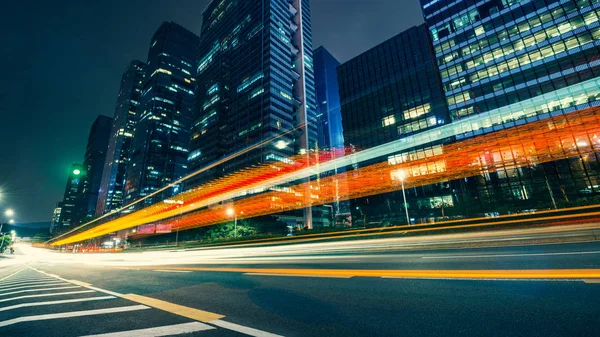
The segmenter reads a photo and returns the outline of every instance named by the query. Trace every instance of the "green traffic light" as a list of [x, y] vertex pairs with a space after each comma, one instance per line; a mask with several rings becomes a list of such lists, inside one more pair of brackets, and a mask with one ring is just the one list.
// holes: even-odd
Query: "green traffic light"
[[73, 170], [73, 174], [76, 175], [78, 175], [82, 172], [78, 169], [74, 169], [76, 170]]

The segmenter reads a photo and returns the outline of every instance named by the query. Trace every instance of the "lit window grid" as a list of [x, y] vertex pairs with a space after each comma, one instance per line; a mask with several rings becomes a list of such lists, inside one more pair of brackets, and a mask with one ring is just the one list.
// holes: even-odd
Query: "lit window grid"
[[[585, 11], [591, 7], [596, 8], [597, 0], [592, 1], [580, 0], [576, 2], [568, 0], [521, 1], [517, 4], [493, 13], [486, 12], [495, 3], [499, 4], [499, 1], [492, 1], [478, 2], [474, 0], [459, 0], [461, 6], [469, 6], [458, 13], [452, 10], [447, 10], [434, 17], [427, 16], [426, 21], [431, 30], [437, 54], [443, 50], [447, 50], [457, 45], [461, 45], [475, 37], [497, 37], [503, 33], [502, 28], [509, 28], [512, 24], [527, 21], [534, 27], [553, 19], [557, 19], [566, 14], [571, 15], [578, 9]], [[480, 15], [473, 16], [476, 20], [469, 20], [469, 25], [463, 25], [461, 29], [456, 29], [454, 22], [460, 17], [475, 11]], [[451, 32], [446, 36], [437, 39], [436, 33], [441, 31], [446, 27]], [[521, 33], [529, 28], [521, 28]], [[510, 32], [514, 34], [518, 31], [514, 30]]]
[[[454, 34], [434, 42], [439, 64], [442, 65], [451, 62], [460, 55], [452, 55], [460, 51], [465, 58], [482, 51], [488, 51], [489, 47], [500, 41], [507, 41], [518, 37], [522, 37], [549, 27], [563, 25], [565, 20], [577, 18], [581, 14], [584, 18], [584, 22], [588, 25], [596, 21], [595, 14], [589, 15], [595, 8], [587, 6], [580, 7], [580, 12], [574, 11], [577, 9], [572, 2], [566, 1], [564, 5], [556, 7], [558, 2], [540, 9], [534, 13], [524, 13], [522, 8], [513, 8], [502, 15], [496, 15], [472, 25], [473, 29], [469, 29], [458, 34]], [[561, 33], [569, 31], [562, 29]], [[516, 17], [515, 13], [522, 13]], [[434, 24], [428, 21], [429, 24]]]
[[[449, 48], [436, 48], [436, 52], [438, 56], [437, 62], [441, 69], [443, 70], [454, 64], [472, 59], [477, 57], [487, 61], [500, 57], [533, 45], [562, 35], [584, 26], [591, 28], [594, 23], [598, 21], [598, 13], [588, 8], [587, 12], [583, 10], [581, 16], [577, 13], [573, 13], [568, 17], [563, 17], [557, 20], [547, 22], [542, 25], [541, 23], [534, 27], [531, 21], [524, 21], [520, 23], [516, 23], [505, 30], [499, 32], [493, 31], [489, 32], [496, 35], [486, 37], [481, 36], [473, 41], [467, 41]], [[499, 46], [491, 51], [489, 47], [499, 41]], [[493, 36], [495, 42], [489, 43]]]
[[[576, 34], [574, 30], [562, 35], [560, 40], [553, 42], [549, 39], [544, 39], [538, 44], [535, 43], [535, 35], [527, 38], [518, 40], [519, 45], [516, 48], [523, 48], [516, 51], [512, 46], [509, 50], [502, 51], [502, 47], [498, 49], [465, 62], [441, 71], [441, 75], [445, 84], [445, 89], [449, 91], [454, 90], [459, 87], [455, 83], [465, 84], [474, 83], [518, 67], [522, 67], [531, 63], [542, 60], [546, 60], [550, 57], [556, 55], [559, 57], [567, 55], [560, 53], [567, 52], [568, 54], [577, 53], [574, 49], [600, 39], [600, 31], [599, 24], [595, 21], [593, 29], [583, 31]], [[538, 33], [546, 37], [546, 32], [542, 31]], [[509, 54], [512, 57], [504, 57]], [[460, 81], [464, 79], [467, 81]]]
[[[467, 100], [471, 98], [467, 92], [467, 95], [462, 95], [456, 96], [458, 97], [453, 96], [449, 98], [449, 104], [453, 104], [460, 103]], [[573, 37], [565, 41], [557, 41], [554, 45], [562, 44], [565, 42], [570, 43], [569, 45], [565, 45], [572, 48], [579, 47], [580, 42]], [[597, 39], [600, 34], [600, 30], [596, 29], [591, 32], [593, 33], [592, 38]], [[587, 33], [588, 38], [584, 38], [581, 42], [583, 43], [588, 42], [589, 38], [589, 33], [584, 31], [580, 36]], [[537, 57], [541, 59], [543, 55], [542, 56], [541, 52], [535, 51], [538, 55]], [[543, 50], [546, 54], [547, 52], [546, 56], [551, 56], [548, 51], [549, 49]], [[527, 60], [525, 63], [531, 62], [528, 55], [526, 53]], [[502, 65], [506, 70], [509, 68], [507, 64]], [[493, 90], [498, 90], [498, 88], [489, 88]], [[451, 106], [450, 108], [453, 109], [457, 107]], [[565, 49], [563, 44], [563, 47], [558, 50]], [[577, 48], [576, 52], [580, 52]], [[477, 98], [481, 100], [485, 98]], [[593, 24], [597, 26], [597, 23]], [[519, 70], [517, 66], [517, 71]], [[494, 71], [498, 71], [497, 69]]]

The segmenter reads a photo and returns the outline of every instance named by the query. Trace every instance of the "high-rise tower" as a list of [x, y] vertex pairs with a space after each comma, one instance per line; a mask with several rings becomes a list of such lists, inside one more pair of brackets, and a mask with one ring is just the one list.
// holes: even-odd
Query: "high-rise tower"
[[[173, 22], [164, 22], [152, 38], [147, 61], [146, 74], [138, 107], [136, 128], [131, 151], [131, 158], [126, 181], [126, 203], [146, 196], [186, 175], [187, 171], [190, 120], [194, 103], [195, 72], [194, 61], [198, 55], [199, 37]], [[144, 206], [181, 191], [182, 186], [178, 185], [170, 188], [161, 197], [145, 199]]]
[[139, 102], [145, 73], [145, 64], [140, 61], [132, 61], [127, 68], [122, 76], [120, 89], [118, 94], [113, 123], [106, 159], [104, 165], [104, 170], [99, 191], [99, 196], [96, 208], [96, 215], [98, 216], [118, 208], [122, 206], [124, 195], [125, 180], [130, 158], [130, 149], [135, 129], [136, 115], [138, 111]]
[[[190, 146], [189, 163], [191, 171], [203, 168], [210, 164], [257, 144], [261, 146], [229, 160], [217, 167], [209, 169], [194, 178], [193, 184], [198, 185], [207, 181], [257, 164], [275, 161], [286, 162], [295, 154], [306, 153], [315, 148], [317, 143], [315, 86], [314, 82], [311, 26], [309, 1], [267, 0], [226, 1], [212, 1], [203, 12], [200, 56], [197, 66], [198, 77], [197, 102]], [[312, 224], [311, 213], [307, 212], [304, 222], [309, 228]]]

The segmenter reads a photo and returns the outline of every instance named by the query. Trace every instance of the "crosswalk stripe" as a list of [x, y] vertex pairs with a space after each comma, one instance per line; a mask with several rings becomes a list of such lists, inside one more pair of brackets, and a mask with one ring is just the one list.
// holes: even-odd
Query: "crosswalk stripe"
[[45, 277], [43, 278], [35, 278], [19, 280], [11, 280], [8, 282], [0, 282], [0, 286], [10, 285], [23, 283], [28, 282], [43, 282], [48, 281], [54, 279], [50, 277]]
[[7, 285], [0, 285], [0, 290], [6, 288], [15, 286], [28, 285], [42, 284], [51, 282], [55, 282], [58, 280], [49, 280], [45, 281], [39, 281], [31, 282], [19, 283]]
[[26, 307], [40, 306], [49, 305], [80, 302], [95, 301], [111, 299], [117, 298], [113, 296], [101, 296], [99, 297], [82, 298], [63, 300], [51, 301], [41, 302], [37, 302], [23, 303], [6, 307], [0, 308], [0, 312], [15, 309]]
[[74, 291], [66, 292], [54, 293], [44, 294], [26, 295], [5, 299], [0, 299], [0, 303], [3, 302], [25, 299], [29, 298], [46, 297], [77, 294], [88, 293], [92, 293], [95, 291], [91, 290], [84, 290], [80, 291]]
[[28, 289], [15, 291], [7, 293], [4, 293], [0, 294], [0, 296], [12, 295], [13, 294], [28, 292], [46, 291], [53, 290], [68, 289], [77, 288], [81, 288], [78, 286], [69, 286], [65, 287], [46, 288], [42, 289]]
[[10, 288], [1, 288], [0, 291], [9, 291], [21, 289], [34, 288], [49, 286], [55, 286], [59, 284], [69, 284], [61, 281], [56, 280], [58, 281], [56, 281], [51, 282], [38, 284], [30, 285], [19, 286]]
[[193, 322], [191, 323], [186, 323], [160, 327], [125, 331], [110, 333], [92, 335], [82, 336], [83, 337], [136, 337], [140, 336], [149, 337], [153, 337], [170, 336], [182, 334], [215, 329], [214, 327], [198, 322]]
[[2, 327], [18, 323], [35, 321], [56, 319], [65, 318], [86, 316], [106, 314], [124, 312], [135, 311], [139, 310], [150, 309], [151, 308], [143, 305], [133, 305], [135, 306], [118, 307], [103, 309], [88, 310], [82, 311], [67, 312], [61, 313], [40, 315], [19, 317], [17, 318], [4, 321], [0, 321], [0, 327]]
[[245, 334], [250, 336], [259, 337], [282, 337], [284, 336], [274, 334], [260, 330], [240, 325], [225, 321], [221, 320], [215, 320], [210, 322], [210, 324], [230, 330]]

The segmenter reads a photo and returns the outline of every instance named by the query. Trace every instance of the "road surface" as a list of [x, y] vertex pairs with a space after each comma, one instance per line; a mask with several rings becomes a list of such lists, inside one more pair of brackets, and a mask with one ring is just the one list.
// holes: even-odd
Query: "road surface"
[[0, 259], [0, 336], [172, 336], [345, 336], [598, 336], [600, 326], [600, 241], [578, 243], [403, 251], [391, 250], [334, 251], [314, 249], [304, 255], [295, 248], [286, 253], [279, 246], [261, 250], [226, 249], [107, 255], [95, 258], [73, 259], [74, 254], [54, 254], [24, 246], [18, 248], [14, 258]]

